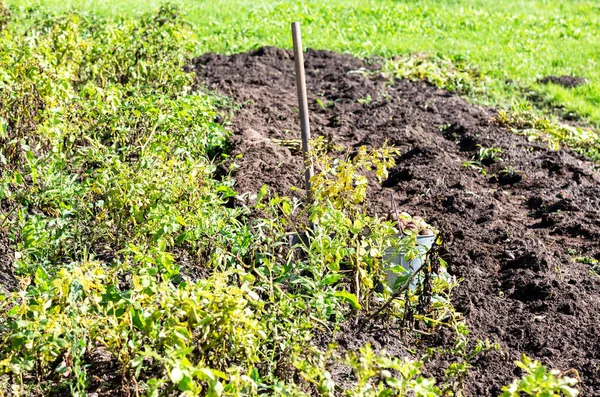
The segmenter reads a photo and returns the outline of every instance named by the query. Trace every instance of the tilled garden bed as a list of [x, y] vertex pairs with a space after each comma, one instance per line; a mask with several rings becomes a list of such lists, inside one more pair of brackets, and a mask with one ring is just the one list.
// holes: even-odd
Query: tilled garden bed
[[[351, 149], [363, 145], [378, 147], [386, 142], [402, 150], [396, 166], [382, 186], [372, 184], [369, 188], [369, 212], [385, 215], [390, 211], [389, 190], [395, 190], [402, 210], [421, 216], [442, 230], [444, 240], [442, 252], [451, 273], [463, 279], [454, 296], [455, 305], [465, 316], [474, 337], [500, 343], [504, 354], [490, 354], [476, 361], [466, 382], [466, 394], [476, 396], [495, 395], [516, 376], [512, 362], [524, 353], [554, 368], [565, 370], [573, 368], [579, 372], [586, 395], [600, 395], [600, 279], [586, 260], [576, 261], [576, 257], [600, 259], [600, 179], [591, 165], [568, 150], [552, 151], [543, 142], [531, 142], [496, 123], [494, 110], [470, 104], [456, 95], [423, 82], [399, 81], [393, 83], [377, 74], [378, 64], [331, 52], [309, 50], [305, 56], [312, 132]], [[299, 139], [299, 132], [293, 58], [290, 51], [267, 47], [252, 52], [228, 56], [209, 53], [193, 60], [198, 79], [243, 105], [233, 120], [233, 154], [243, 154], [235, 174], [238, 192], [257, 192], [264, 183], [279, 194], [292, 195], [303, 193], [289, 190], [293, 186], [302, 187], [302, 156], [300, 151], [285, 145], [288, 140]], [[501, 159], [482, 165], [485, 173], [463, 164], [477, 156], [480, 148], [502, 148]], [[395, 338], [374, 336], [367, 338], [376, 347], [394, 351]], [[366, 339], [358, 334], [352, 343], [352, 329], [346, 329], [339, 341], [354, 349]], [[430, 340], [428, 345], [444, 344], [442, 336]]]

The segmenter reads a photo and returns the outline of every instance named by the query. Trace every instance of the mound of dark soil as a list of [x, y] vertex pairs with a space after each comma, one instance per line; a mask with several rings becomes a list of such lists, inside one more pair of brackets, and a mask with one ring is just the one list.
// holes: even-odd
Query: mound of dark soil
[[[0, 292], [12, 291], [17, 287], [18, 283], [14, 275], [14, 271], [13, 262], [15, 254], [13, 249], [10, 244], [9, 238], [6, 231], [0, 227]], [[0, 214], [5, 214], [10, 212], [10, 208], [0, 201]]]
[[[442, 254], [449, 264], [449, 271], [464, 280], [455, 294], [455, 304], [464, 313], [474, 337], [499, 342], [507, 355], [492, 354], [475, 362], [466, 385], [467, 394], [473, 396], [497, 395], [501, 386], [510, 382], [516, 375], [512, 362], [523, 352], [552, 367], [564, 370], [575, 368], [580, 374], [587, 395], [600, 395], [600, 278], [590, 274], [590, 265], [573, 261], [573, 254], [600, 258], [600, 180], [589, 165], [567, 150], [551, 151], [542, 143], [531, 143], [494, 123], [494, 110], [472, 105], [453, 94], [422, 82], [400, 81], [388, 87], [382, 77], [366, 77], [360, 70], [375, 70], [376, 66], [355, 58], [330, 52], [309, 50], [305, 56], [311, 125], [314, 134], [330, 137], [333, 142], [352, 148], [362, 145], [379, 146], [386, 141], [401, 149], [402, 154], [384, 187], [371, 184], [369, 194], [370, 212], [385, 214], [390, 210], [390, 188], [397, 192], [402, 210], [424, 217], [444, 231], [445, 243]], [[282, 194], [297, 194], [289, 191], [291, 186], [302, 186], [302, 158], [300, 152], [280, 145], [272, 139], [300, 139], [292, 53], [274, 48], [264, 48], [253, 52], [229, 56], [207, 54], [192, 61], [199, 79], [244, 105], [233, 121], [233, 151], [244, 154], [236, 175], [239, 192], [256, 192], [264, 183]], [[462, 165], [476, 154], [478, 146], [502, 148], [503, 159], [487, 166], [487, 175]], [[377, 346], [385, 348], [390, 343], [383, 337]]]
[[568, 76], [564, 75], [562, 76], [548, 76], [538, 79], [538, 83], [543, 84], [554, 84], [562, 86], [566, 88], [575, 88], [588, 82], [585, 78], [574, 76]]
[[0, 230], [0, 292], [3, 292], [3, 290], [12, 290], [17, 286], [17, 282], [13, 274], [13, 268], [12, 264], [14, 256], [14, 252], [10, 246], [10, 243], [7, 236]]

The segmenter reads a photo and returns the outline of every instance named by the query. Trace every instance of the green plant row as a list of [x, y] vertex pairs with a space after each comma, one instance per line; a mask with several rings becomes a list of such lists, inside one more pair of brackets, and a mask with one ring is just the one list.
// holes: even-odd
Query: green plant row
[[[0, 231], [12, 243], [15, 274], [20, 283], [0, 293], [0, 396], [85, 395], [94, 387], [130, 395], [335, 395], [370, 396], [407, 395], [427, 396], [460, 395], [473, 358], [499, 349], [493, 343], [471, 340], [463, 318], [452, 307], [449, 295], [458, 281], [445, 272], [443, 262], [430, 261], [430, 300], [423, 306], [423, 287], [390, 301], [389, 319], [411, 330], [408, 316], [425, 323], [431, 333], [448, 326], [454, 336], [451, 347], [430, 349], [426, 354], [398, 358], [365, 346], [356, 352], [313, 342], [315, 333], [336, 335], [340, 324], [369, 317], [393, 291], [385, 283], [383, 250], [391, 245], [403, 249], [409, 257], [417, 252], [415, 235], [400, 237], [395, 223], [367, 215], [364, 206], [366, 179], [370, 171], [382, 179], [393, 164], [394, 148], [362, 149], [351, 158], [328, 147], [321, 141], [314, 141], [313, 207], [269, 192], [266, 185], [242, 207], [226, 205], [237, 192], [226, 165], [229, 133], [221, 120], [228, 120], [231, 103], [215, 94], [191, 89], [196, 83], [183, 67], [198, 39], [173, 6], [163, 6], [159, 11], [137, 18], [105, 19], [73, 12], [50, 15], [37, 11], [15, 14], [0, 6]], [[523, 359], [524, 378], [506, 388], [507, 395], [577, 395], [573, 380]], [[444, 377], [436, 380], [422, 375], [429, 359], [443, 354], [449, 364]], [[337, 381], [330, 367], [335, 364], [351, 367], [354, 378], [349, 386]], [[305, 243], [292, 248], [287, 244], [289, 233], [309, 230], [314, 225]], [[97, 372], [99, 356], [107, 357], [118, 374]], [[31, 28], [23, 32], [10, 21], [23, 18]]]

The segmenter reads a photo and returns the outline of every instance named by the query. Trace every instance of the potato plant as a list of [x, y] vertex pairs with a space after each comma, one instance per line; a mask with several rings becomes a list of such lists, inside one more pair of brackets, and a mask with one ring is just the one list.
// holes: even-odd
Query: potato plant
[[[396, 153], [395, 148], [361, 149], [351, 158], [330, 155], [324, 141], [315, 141], [313, 205], [271, 195], [265, 186], [248, 205], [234, 208], [224, 205], [236, 194], [234, 179], [217, 171], [227, 156], [228, 131], [224, 125], [229, 116], [230, 103], [214, 93], [191, 89], [197, 82], [183, 69], [198, 41], [175, 7], [166, 5], [156, 12], [133, 18], [104, 19], [75, 12], [47, 14], [35, 10], [10, 12], [0, 4], [0, 233], [6, 233], [15, 249], [14, 267], [22, 285], [0, 295], [0, 395], [28, 396], [55, 395], [88, 396], [95, 356], [106, 355], [117, 370], [124, 395], [238, 396], [263, 394], [308, 395], [315, 384], [324, 395], [340, 388], [327, 369], [333, 361], [352, 367], [357, 380], [345, 393], [349, 395], [404, 395], [437, 396], [454, 392], [472, 357], [486, 349], [469, 350], [466, 326], [451, 304], [450, 293], [457, 281], [441, 269], [432, 280], [433, 302], [416, 315], [432, 330], [448, 326], [457, 341], [454, 349], [444, 352], [455, 365], [447, 379], [436, 383], [421, 374], [428, 357], [405, 359], [389, 356], [366, 347], [347, 355], [314, 346], [311, 340], [317, 328], [335, 333], [341, 323], [373, 311], [374, 298], [389, 297], [389, 291], [377, 292], [376, 285], [382, 278], [382, 251], [390, 245], [411, 244], [411, 238], [398, 239], [397, 223], [368, 215], [363, 206], [371, 170], [379, 180], [385, 177]], [[403, 318], [406, 308], [416, 306], [420, 296], [408, 294], [389, 308], [393, 318]], [[314, 225], [306, 244], [290, 249], [286, 238], [290, 231], [308, 231], [309, 219]]]

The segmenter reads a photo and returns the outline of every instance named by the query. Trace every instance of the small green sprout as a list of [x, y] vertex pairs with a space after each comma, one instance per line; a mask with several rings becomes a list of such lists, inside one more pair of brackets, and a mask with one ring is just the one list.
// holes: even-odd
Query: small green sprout
[[369, 95], [368, 95], [364, 98], [360, 98], [356, 101], [361, 104], [370, 104], [372, 101], [372, 97]]
[[486, 165], [489, 165], [495, 162], [504, 161], [501, 157], [504, 151], [500, 148], [492, 147], [487, 148], [482, 146], [478, 144], [477, 147], [479, 147], [479, 152], [470, 160], [464, 162], [463, 165], [465, 167], [472, 168], [478, 171], [483, 175], [487, 175], [487, 172], [485, 168]]
[[500, 174], [508, 176], [512, 176], [520, 174], [519, 173], [518, 169], [512, 166], [507, 166], [500, 171]]
[[576, 258], [575, 257], [575, 262], [580, 263], [586, 264], [590, 265], [590, 272], [591, 274], [596, 276], [600, 276], [600, 261], [591, 257], [584, 256], [580, 256]]
[[491, 163], [496, 162], [503, 161], [502, 157], [503, 151], [501, 148], [492, 147], [486, 148], [481, 145], [477, 145], [479, 148], [478, 156], [477, 157], [479, 161], [485, 164], [486, 162]]
[[476, 160], [469, 160], [464, 162], [463, 161], [463, 166], [469, 168], [475, 169], [483, 175], [487, 175], [487, 172], [483, 165], [480, 161]]
[[323, 100], [320, 98], [316, 98], [316, 101], [319, 106], [324, 110], [332, 106], [334, 102], [330, 101]]

